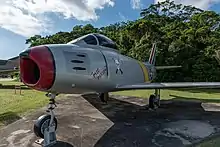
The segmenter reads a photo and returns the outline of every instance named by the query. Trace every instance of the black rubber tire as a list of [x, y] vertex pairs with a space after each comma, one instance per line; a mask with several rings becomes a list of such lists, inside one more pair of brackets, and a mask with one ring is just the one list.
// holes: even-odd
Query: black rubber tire
[[[36, 136], [42, 138], [43, 140], [44, 136], [43, 132], [41, 132], [41, 128], [43, 123], [47, 120], [49, 119], [50, 120], [51, 119], [51, 115], [47, 114], [40, 116], [37, 120], [34, 125], [34, 132]], [[57, 128], [57, 120], [54, 116], [55, 127], [55, 131]]]
[[[99, 93], [99, 97], [102, 102], [107, 103], [107, 102], [109, 98], [109, 94], [107, 93]], [[105, 96], [105, 94], [107, 96], [107, 100]]]
[[150, 94], [149, 101], [149, 108], [154, 109], [155, 107], [155, 103], [154, 103], [156, 96], [152, 94], [151, 96]]

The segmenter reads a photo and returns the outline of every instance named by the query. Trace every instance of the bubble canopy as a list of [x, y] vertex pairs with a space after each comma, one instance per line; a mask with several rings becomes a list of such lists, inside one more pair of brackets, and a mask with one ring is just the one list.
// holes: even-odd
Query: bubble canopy
[[76, 44], [84, 42], [85, 43], [89, 45], [103, 46], [106, 47], [114, 49], [117, 49], [117, 47], [115, 43], [109, 38], [101, 34], [95, 33], [90, 33], [92, 34], [88, 34], [83, 36], [71, 41], [72, 42], [67, 43], [70, 44]]

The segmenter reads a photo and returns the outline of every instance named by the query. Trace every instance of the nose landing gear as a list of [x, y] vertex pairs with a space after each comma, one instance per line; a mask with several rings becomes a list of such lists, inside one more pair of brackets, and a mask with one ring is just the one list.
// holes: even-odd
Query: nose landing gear
[[49, 93], [45, 95], [50, 98], [49, 101], [50, 101], [49, 104], [47, 112], [49, 112], [49, 114], [43, 115], [38, 118], [34, 125], [34, 132], [36, 136], [42, 138], [41, 140], [36, 141], [36, 143], [41, 145], [45, 147], [48, 147], [55, 144], [56, 142], [56, 134], [55, 132], [57, 128], [57, 119], [55, 117], [53, 110], [56, 106], [55, 101], [56, 94]]
[[159, 107], [160, 105], [160, 89], [155, 89], [155, 94], [150, 95], [149, 100], [149, 108], [151, 109], [155, 109]]

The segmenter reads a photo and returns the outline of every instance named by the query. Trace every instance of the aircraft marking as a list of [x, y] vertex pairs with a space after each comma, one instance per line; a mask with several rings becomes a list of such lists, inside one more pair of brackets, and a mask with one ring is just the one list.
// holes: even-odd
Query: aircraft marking
[[151, 81], [153, 78], [153, 72], [151, 68], [149, 70], [149, 77]]
[[97, 69], [90, 74], [92, 75], [94, 79], [98, 79], [98, 80], [104, 75], [107, 70], [106, 66], [103, 67], [105, 68], [95, 68]]
[[140, 66], [142, 70], [144, 77], [144, 82], [149, 82], [149, 77], [148, 72], [146, 67], [142, 62], [138, 61], [138, 63]]
[[149, 62], [150, 64], [154, 64], [155, 60], [155, 50], [156, 52], [155, 48], [155, 44], [154, 43], [150, 54]]
[[119, 70], [122, 75], [123, 73], [123, 72], [121, 68], [120, 69], [121, 64], [122, 64], [120, 59], [117, 59], [113, 58], [114, 61], [116, 65], [117, 70], [116, 68], [116, 74], [118, 74]]

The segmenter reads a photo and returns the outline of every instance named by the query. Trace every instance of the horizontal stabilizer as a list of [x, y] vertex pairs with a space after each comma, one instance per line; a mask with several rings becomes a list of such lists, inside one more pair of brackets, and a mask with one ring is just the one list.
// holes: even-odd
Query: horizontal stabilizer
[[181, 68], [183, 66], [155, 66], [156, 70], [168, 69]]

